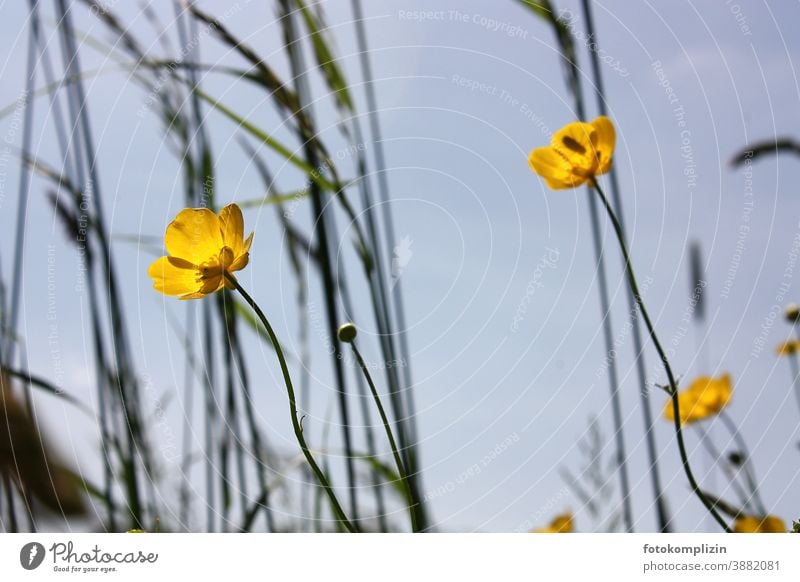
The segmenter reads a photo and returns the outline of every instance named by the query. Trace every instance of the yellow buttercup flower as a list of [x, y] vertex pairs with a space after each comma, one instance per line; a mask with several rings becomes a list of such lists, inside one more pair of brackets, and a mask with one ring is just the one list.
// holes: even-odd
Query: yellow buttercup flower
[[786, 356], [794, 354], [800, 352], [800, 340], [792, 339], [793, 340], [788, 340], [778, 345], [776, 351], [779, 356]]
[[571, 513], [565, 513], [555, 517], [548, 526], [531, 530], [531, 533], [571, 533], [574, 531], [573, 516]]
[[609, 117], [601, 116], [589, 123], [581, 122], [570, 123], [553, 135], [550, 146], [534, 149], [529, 156], [529, 165], [534, 172], [543, 177], [550, 188], [557, 190], [577, 187], [610, 170], [615, 144], [615, 129]]
[[[725, 374], [717, 378], [701, 376], [694, 380], [688, 388], [678, 393], [681, 420], [681, 424], [687, 424], [705, 419], [718, 413], [729, 403], [732, 393], [732, 381], [729, 374]], [[665, 418], [670, 421], [674, 421], [674, 412], [671, 398], [666, 402], [663, 413]]]
[[168, 255], [160, 258], [149, 266], [148, 275], [154, 280], [154, 288], [165, 295], [178, 296], [180, 300], [201, 298], [225, 287], [232, 288], [232, 284], [224, 276], [242, 269], [248, 264], [253, 232], [244, 240], [244, 224], [241, 210], [235, 203], [222, 209], [218, 215], [206, 208], [191, 208], [182, 210], [166, 229], [164, 241]]
[[786, 533], [787, 529], [784, 521], [776, 516], [767, 515], [763, 517], [746, 516], [737, 518], [734, 525], [734, 533]]

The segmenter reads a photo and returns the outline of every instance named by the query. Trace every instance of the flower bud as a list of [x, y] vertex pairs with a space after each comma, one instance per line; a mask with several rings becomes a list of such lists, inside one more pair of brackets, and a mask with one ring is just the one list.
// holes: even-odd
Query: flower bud
[[337, 335], [340, 341], [347, 343], [352, 343], [357, 336], [357, 329], [353, 323], [347, 322], [349, 323], [342, 324], [338, 329]]

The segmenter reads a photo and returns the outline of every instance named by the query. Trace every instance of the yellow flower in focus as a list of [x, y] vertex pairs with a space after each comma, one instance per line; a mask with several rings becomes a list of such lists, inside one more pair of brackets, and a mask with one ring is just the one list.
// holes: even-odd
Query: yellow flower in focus
[[165, 295], [178, 296], [180, 300], [201, 298], [225, 287], [233, 288], [224, 275], [243, 269], [248, 264], [253, 232], [244, 240], [244, 226], [242, 212], [236, 204], [231, 204], [222, 209], [219, 215], [206, 208], [191, 208], [182, 210], [167, 227], [164, 240], [168, 255], [160, 258], [149, 266], [148, 275], [154, 280], [154, 288]]
[[764, 517], [758, 517], [748, 516], [737, 518], [734, 525], [734, 533], [786, 533], [787, 529], [783, 520], [774, 516], [769, 515]]
[[800, 352], [800, 340], [792, 339], [793, 340], [788, 340], [779, 344], [776, 350], [778, 356], [786, 356], [794, 354]]
[[615, 146], [615, 129], [609, 117], [601, 116], [589, 123], [581, 122], [570, 123], [553, 135], [550, 146], [534, 149], [529, 156], [529, 165], [534, 172], [544, 178], [548, 186], [555, 190], [573, 188], [592, 180], [597, 176], [609, 171]]
[[[718, 413], [729, 403], [732, 393], [732, 381], [729, 374], [725, 374], [717, 378], [702, 376], [698, 377], [687, 389], [678, 393], [681, 424], [687, 424], [705, 419]], [[666, 402], [663, 413], [664, 417], [670, 421], [674, 421], [674, 412], [671, 398]]]
[[573, 524], [573, 517], [571, 513], [565, 513], [555, 517], [548, 526], [531, 530], [531, 533], [571, 533], [574, 531]]

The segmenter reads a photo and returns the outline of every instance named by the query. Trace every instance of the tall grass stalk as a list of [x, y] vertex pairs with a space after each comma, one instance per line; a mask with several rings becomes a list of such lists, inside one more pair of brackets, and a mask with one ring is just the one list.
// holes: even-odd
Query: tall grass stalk
[[[312, 223], [315, 228], [321, 268], [328, 335], [332, 348], [332, 358], [339, 405], [339, 411], [345, 454], [345, 463], [351, 512], [354, 522], [358, 523], [358, 489], [354, 464], [354, 456], [346, 382], [341, 346], [336, 333], [339, 319], [339, 313], [333, 263], [334, 258], [330, 248], [329, 222], [333, 219], [322, 196], [322, 192], [316, 181], [310, 180], [309, 184], [312, 204]], [[318, 153], [313, 144], [314, 132], [311, 123], [313, 115], [310, 109], [310, 98], [302, 50], [295, 27], [296, 11], [292, 10], [288, 0], [281, 0], [281, 21], [283, 26], [286, 49], [289, 55], [290, 67], [300, 108], [304, 113], [307, 122], [299, 125], [299, 137], [306, 160], [312, 168], [320, 168], [321, 162]]]
[[[611, 319], [608, 287], [597, 203], [592, 194], [591, 189], [587, 189], [591, 229], [594, 249], [602, 322], [602, 326], [607, 365], [616, 451], [615, 453], [620, 482], [622, 512], [626, 530], [633, 531], [633, 520], [622, 423], [622, 414], [619, 389], [616, 354], [613, 343], [613, 327]], [[581, 74], [572, 31], [557, 15], [551, 0], [519, 0], [519, 2], [538, 17], [543, 19], [551, 26], [559, 44], [566, 83], [573, 100], [574, 110], [577, 118], [582, 121], [586, 121], [586, 111], [581, 84]]]
[[[16, 344], [18, 318], [20, 310], [20, 301], [24, 278], [23, 262], [31, 172], [28, 165], [23, 163], [20, 168], [20, 178], [18, 192], [16, 224], [11, 282], [11, 290], [8, 327], [7, 332], [11, 338], [0, 357], [3, 362], [10, 366], [14, 364], [14, 356]], [[24, 93], [21, 97], [22, 103], [22, 153], [26, 156], [31, 150], [34, 107], [33, 98], [37, 59], [37, 47], [40, 29], [37, 7], [37, 0], [29, 0], [30, 13], [26, 70]]]
[[[18, 318], [24, 277], [23, 264], [28, 205], [28, 197], [30, 185], [30, 170], [27, 164], [22, 163], [20, 170], [20, 178], [18, 192], [11, 284], [10, 305], [6, 313], [5, 295], [4, 291], [3, 303], [0, 307], [3, 311], [2, 327], [0, 333], [8, 342], [0, 342], [0, 365], [4, 368], [13, 366], [15, 362], [15, 352], [17, 344], [17, 335]], [[24, 156], [31, 150], [33, 114], [34, 114], [33, 99], [34, 84], [36, 75], [37, 47], [40, 27], [35, 0], [29, 0], [30, 17], [29, 21], [27, 57], [24, 93], [20, 97], [22, 109], [22, 151]], [[15, 501], [11, 481], [6, 477], [3, 484], [7, 495], [11, 531], [17, 531], [18, 527], [14, 505]], [[32, 411], [30, 387], [25, 387], [25, 399], [29, 415]], [[28, 506], [29, 522], [34, 523], [32, 508]], [[25, 498], [25, 490], [20, 486], [20, 495]]]
[[[635, 299], [630, 288], [626, 285], [629, 320], [632, 332], [632, 343], [639, 386], [640, 406], [643, 417], [645, 432], [645, 440], [648, 459], [648, 472], [650, 476], [659, 531], [668, 534], [671, 530], [658, 463], [658, 451], [654, 429], [655, 425], [650, 402], [644, 350]], [[602, 70], [600, 65], [598, 51], [589, 49], [594, 89], [597, 100], [598, 112], [602, 115], [608, 114]], [[616, 166], [612, 165], [610, 172], [610, 189], [614, 206], [621, 223], [623, 236], [627, 241], [623, 208]], [[587, 37], [598, 43], [591, 5], [593, 0], [581, 0]]]
[[7, 524], [4, 528], [10, 533], [19, 533], [19, 528], [17, 519], [16, 502], [14, 495], [14, 486], [12, 483], [10, 474], [4, 473], [2, 477], [2, 490], [0, 494], [5, 495], [6, 515]]
[[206, 532], [215, 532], [215, 517], [216, 513], [215, 502], [215, 475], [216, 469], [214, 461], [214, 442], [217, 430], [217, 412], [215, 386], [215, 378], [213, 332], [212, 305], [208, 302], [204, 302], [202, 311], [203, 323], [203, 365], [205, 387], [204, 396], [205, 412], [206, 416], [205, 421], [204, 449], [205, 463], [206, 517]]
[[194, 374], [198, 365], [195, 360], [194, 344], [196, 327], [195, 303], [186, 307], [186, 325], [183, 337], [186, 351], [184, 373], [184, 391], [182, 400], [183, 416], [183, 424], [181, 438], [181, 483], [179, 491], [179, 526], [186, 532], [190, 531], [189, 522], [189, 517], [191, 505], [191, 485], [190, 480], [192, 452], [192, 427], [194, 415]]
[[[234, 360], [233, 344], [234, 345], [233, 335], [236, 329], [235, 300], [230, 293], [224, 291], [217, 295], [218, 308], [224, 317], [221, 341], [224, 347], [223, 360], [226, 379], [225, 383], [224, 408], [224, 431], [220, 444], [220, 462], [221, 484], [223, 493], [222, 500], [221, 518], [224, 531], [228, 531], [231, 523], [230, 512], [233, 502], [231, 488], [234, 487], [233, 477], [229, 475], [229, 463], [234, 463], [242, 509], [246, 508], [249, 500], [247, 494], [248, 485], [246, 476], [244, 443], [240, 433], [238, 400], [237, 396], [239, 378]], [[229, 458], [233, 452], [233, 461]]]
[[599, 223], [597, 204], [590, 190], [586, 190], [589, 196], [590, 217], [592, 228], [592, 235], [597, 267], [598, 289], [603, 320], [602, 327], [608, 367], [608, 374], [614, 431], [614, 439], [616, 444], [615, 461], [620, 481], [620, 489], [622, 500], [622, 511], [625, 528], [628, 533], [633, 532], [633, 522], [626, 450], [624, 440], [621, 400], [620, 395], [617, 362], [615, 352], [606, 269]]
[[[97, 416], [101, 439], [101, 451], [103, 467], [103, 484], [102, 494], [106, 510], [106, 526], [113, 532], [117, 528], [116, 515], [117, 509], [114, 497], [114, 475], [112, 452], [119, 456], [120, 448], [116, 439], [111, 434], [118, 434], [117, 427], [113, 427], [113, 419], [106, 395], [108, 389], [109, 369], [106, 358], [102, 330], [94, 262], [91, 247], [87, 241], [85, 249], [86, 272], [89, 294], [90, 324], [95, 366], [98, 405]], [[65, 185], [64, 175], [70, 176], [71, 183], [76, 184], [83, 181], [79, 146], [72, 148], [57, 89], [49, 92], [51, 112], [64, 171], [55, 178], [55, 210], [61, 217], [73, 242], [79, 247], [77, 218], [80, 214], [80, 209], [85, 202], [84, 193], [74, 188], [66, 187], [74, 208], [70, 211], [60, 202]], [[47, 87], [58, 89], [64, 86], [64, 80], [56, 83], [47, 43], [41, 35], [37, 35], [39, 47], [39, 60]], [[31, 7], [31, 25], [34, 31], [40, 31], [39, 2], [34, 2]], [[94, 225], [87, 217], [86, 224], [88, 229], [92, 229]], [[75, 133], [74, 128], [69, 134], [76, 140], [80, 139]]]
[[[607, 274], [600, 225], [600, 219], [596, 201], [589, 187], [587, 189], [591, 229], [595, 259], [602, 323], [602, 327], [607, 365], [614, 432], [616, 464], [620, 482], [621, 503], [624, 526], [627, 532], [633, 532], [633, 515], [627, 466], [627, 457], [624, 438], [617, 363], [608, 287]], [[586, 121], [586, 109], [582, 90], [581, 75], [571, 34], [557, 18], [552, 5], [549, 1], [544, 4], [544, 14], [551, 22], [561, 47], [569, 89], [572, 94], [576, 115], [579, 120]], [[526, 5], [528, 0], [522, 0]]]
[[250, 384], [249, 376], [239, 335], [239, 330], [234, 319], [232, 323], [233, 328], [230, 335], [231, 346], [243, 393], [244, 409], [249, 431], [252, 450], [252, 455], [261, 494], [261, 505], [265, 520], [265, 524], [268, 532], [276, 531], [270, 498], [271, 494], [266, 472], [267, 452], [258, 426]]
[[[220, 530], [224, 532], [228, 489], [227, 464], [227, 428], [221, 417], [216, 385], [215, 364], [216, 350], [212, 339], [214, 310], [207, 302], [202, 311], [204, 339], [206, 433], [205, 437], [206, 519], [208, 531], [214, 531], [215, 514], [220, 512]], [[190, 84], [188, 114], [183, 122], [185, 126], [184, 149], [187, 157], [189, 173], [187, 182], [194, 206], [215, 209], [215, 178], [209, 141], [206, 134], [200, 100], [198, 96], [200, 87], [195, 68], [188, 68], [187, 75]], [[173, 3], [180, 46], [197, 63], [199, 51], [198, 43], [191, 40], [196, 33], [191, 31], [195, 19], [186, 19], [183, 7], [177, 1]], [[227, 323], [223, 309], [218, 302], [217, 312], [224, 339]], [[216, 489], [214, 482], [215, 474], [219, 475], [219, 498], [223, 506], [221, 512], [216, 506]], [[215, 463], [214, 442], [216, 436], [220, 437], [219, 466]], [[221, 348], [227, 357], [230, 352], [230, 348], [223, 339]], [[228, 365], [228, 385], [232, 389], [231, 369]], [[223, 433], [216, 434], [221, 429]]]
[[150, 456], [143, 429], [137, 382], [133, 370], [117, 277], [108, 239], [102, 200], [102, 196], [96, 162], [96, 154], [89, 117], [88, 103], [80, 74], [80, 63], [70, 11], [65, 0], [56, 0], [65, 71], [75, 79], [66, 89], [72, 117], [72, 125], [78, 139], [72, 141], [77, 167], [82, 165], [81, 160], [85, 161], [87, 173], [79, 183], [81, 191], [94, 211], [92, 217], [94, 225], [93, 231], [100, 254], [104, 275], [105, 297], [108, 307], [111, 347], [114, 362], [113, 381], [118, 392], [120, 410], [126, 426], [127, 438], [125, 473], [129, 497], [128, 501], [133, 527], [139, 528], [144, 527], [143, 502], [140, 490], [139, 464], [145, 471], [144, 480], [152, 487], [152, 470]]
[[[392, 365], [397, 359], [391, 327], [391, 318], [388, 305], [392, 298], [387, 295], [384, 276], [383, 257], [376, 231], [376, 209], [373, 201], [372, 190], [363, 152], [365, 144], [353, 99], [344, 75], [338, 66], [323, 33], [325, 29], [321, 11], [312, 12], [303, 0], [293, 0], [302, 16], [310, 37], [316, 62], [342, 116], [339, 129], [352, 148], [356, 173], [355, 179], [362, 203], [362, 211], [367, 224], [366, 233], [362, 231], [356, 216], [343, 207], [351, 220], [353, 229], [357, 236], [358, 254], [367, 281], [374, 318], [391, 394], [398, 399], [402, 398], [397, 366]], [[382, 529], [387, 529], [383, 509], [384, 503], [378, 470], [374, 465], [371, 470], [379, 522]], [[354, 313], [349, 296], [349, 287], [343, 262], [340, 262], [338, 283], [345, 312]], [[368, 416], [371, 409], [365, 399], [360, 397], [361, 408], [369, 451], [374, 442], [373, 429]], [[404, 411], [398, 422], [398, 432], [404, 455], [408, 452], [403, 426]], [[366, 395], [367, 389], [361, 374], [356, 374], [357, 390], [360, 395]], [[331, 221], [331, 240], [338, 240], [335, 223]]]
[[800, 355], [799, 357], [796, 351], [789, 356], [791, 374], [792, 376], [792, 384], [795, 394], [798, 406], [798, 410], [800, 411]]
[[[380, 327], [382, 348], [385, 360], [392, 363], [396, 362], [394, 342], [396, 336], [402, 363], [403, 381], [401, 385], [399, 367], [386, 365], [392, 406], [398, 429], [398, 437], [408, 471], [413, 505], [418, 525], [424, 529], [427, 524], [427, 517], [421, 493], [422, 479], [419, 466], [417, 417], [405, 309], [401, 281], [397, 279], [390, 293], [387, 289], [385, 276], [384, 253], [378, 233], [379, 229], [366, 181], [368, 172], [366, 162], [359, 153], [358, 161], [365, 189], [363, 193], [368, 230], [375, 260], [374, 281], [378, 288], [373, 292], [375, 311], [381, 313], [381, 317], [376, 317]], [[377, 98], [361, 0], [352, 0], [352, 5], [361, 72], [367, 105], [367, 116], [370, 128], [382, 215], [382, 222], [386, 257], [390, 265], [392, 250], [397, 243], [391, 206], [387, 164], [384, 149]], [[365, 144], [358, 119], [354, 119], [354, 128], [357, 142]]]

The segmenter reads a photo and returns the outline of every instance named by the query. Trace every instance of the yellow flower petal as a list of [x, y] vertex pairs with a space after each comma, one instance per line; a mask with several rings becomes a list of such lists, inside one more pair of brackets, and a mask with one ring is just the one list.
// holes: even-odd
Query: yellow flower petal
[[574, 530], [574, 519], [572, 513], [565, 513], [555, 517], [548, 526], [531, 530], [531, 533], [572, 533]]
[[[678, 393], [678, 397], [681, 421], [681, 424], [690, 423], [698, 419], [695, 417], [702, 415], [698, 407], [697, 399], [695, 394], [687, 391]], [[665, 419], [671, 422], [674, 422], [674, 407], [671, 397], [665, 404], [663, 414]]]
[[576, 177], [568, 182], [561, 181], [553, 178], [545, 178], [545, 182], [550, 189], [557, 190], [570, 189], [582, 185], [585, 181], [585, 179]]
[[219, 217], [207, 208], [190, 209], [182, 210], [173, 222], [167, 228], [165, 236], [165, 245], [169, 255], [186, 260], [195, 265], [199, 265], [218, 255], [223, 244]]
[[156, 290], [166, 295], [183, 295], [199, 291], [203, 286], [203, 282], [198, 280], [198, 272], [192, 263], [178, 258], [164, 256], [152, 263], [148, 270], [148, 274], [153, 280], [153, 285]]
[[[696, 378], [689, 387], [678, 394], [681, 423], [686, 424], [702, 420], [717, 414], [729, 403], [732, 395], [732, 380], [730, 374], [725, 374], [717, 378], [702, 376]], [[665, 404], [663, 415], [668, 421], [674, 421], [674, 410], [671, 398]]]
[[763, 517], [748, 516], [737, 518], [734, 525], [734, 533], [786, 533], [787, 529], [783, 520], [775, 516], [768, 515]]
[[598, 156], [595, 147], [597, 136], [594, 126], [588, 123], [576, 122], [567, 125], [555, 134], [552, 141], [552, 147], [565, 158], [572, 167], [572, 173], [585, 178], [593, 176], [599, 164]]
[[554, 149], [550, 147], [542, 147], [532, 151], [529, 157], [529, 164], [533, 171], [543, 177], [544, 177], [549, 187], [553, 189], [563, 189], [576, 187], [585, 182], [585, 178], [577, 176], [572, 172], [572, 167], [568, 161]]
[[732, 391], [732, 381], [729, 374], [725, 374], [717, 379], [711, 379], [697, 385], [694, 389], [698, 394], [698, 403], [710, 410], [718, 411], [725, 407], [731, 399]]
[[225, 276], [242, 269], [249, 263], [249, 252], [253, 236], [252, 232], [247, 241], [243, 239], [244, 226], [242, 212], [236, 204], [224, 207], [219, 216], [207, 209], [186, 209], [180, 212], [176, 218], [166, 229], [165, 244], [171, 256], [162, 257], [150, 266], [148, 273], [153, 279], [156, 290], [168, 295], [177, 295], [181, 299], [193, 299], [200, 298], [225, 288], [234, 288], [233, 284]]
[[179, 300], [199, 299], [220, 290], [226, 286], [226, 280], [223, 276], [220, 270], [219, 274], [208, 277], [201, 282], [201, 286], [199, 290], [195, 292], [180, 296]]
[[592, 121], [591, 124], [596, 130], [596, 139], [595, 146], [598, 157], [599, 165], [597, 170], [597, 174], [604, 174], [610, 170], [613, 153], [615, 149], [615, 140], [616, 134], [615, 129], [610, 119], [605, 116], [601, 116]]
[[550, 527], [559, 533], [571, 533], [573, 530], [573, 516], [570, 514], [565, 514], [556, 517], [551, 523]]
[[609, 117], [601, 116], [589, 123], [581, 122], [570, 123], [554, 134], [550, 147], [535, 148], [529, 156], [529, 165], [533, 171], [543, 177], [549, 187], [556, 190], [576, 187], [593, 180], [599, 175], [608, 172], [611, 167], [615, 144], [615, 129]]
[[232, 250], [235, 257], [238, 257], [243, 252], [244, 230], [244, 222], [241, 210], [236, 204], [231, 204], [224, 207], [221, 211], [219, 217], [221, 231], [224, 245], [228, 247]]
[[794, 354], [800, 352], [800, 340], [792, 339], [794, 340], [788, 340], [778, 345], [776, 351], [779, 356], [786, 356]]
[[250, 253], [246, 252], [239, 255], [232, 263], [229, 268], [229, 272], [233, 272], [238, 271], [246, 267], [249, 262], [249, 254]]

